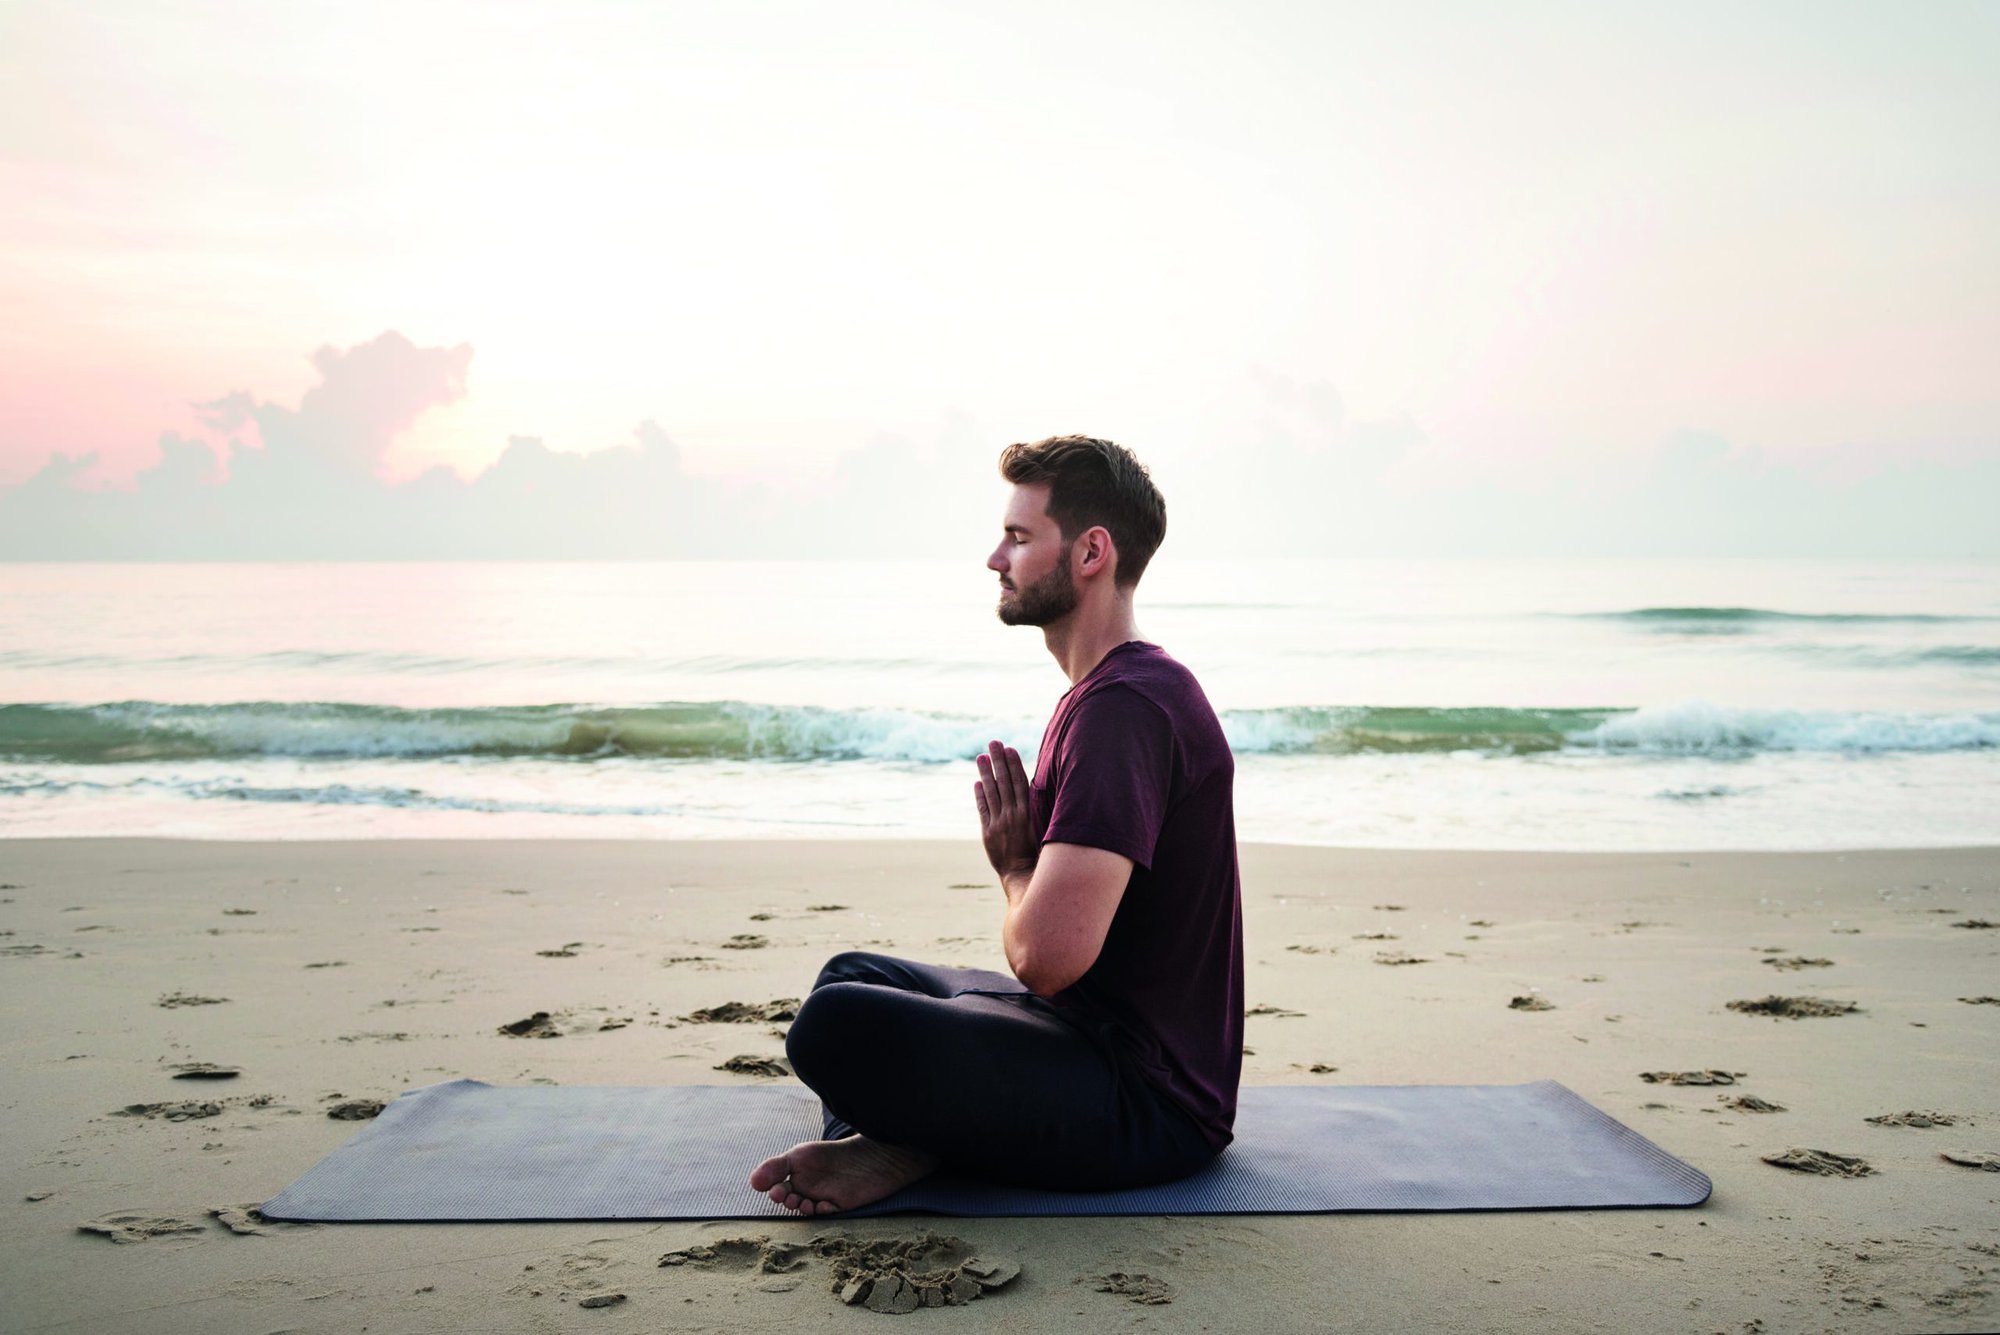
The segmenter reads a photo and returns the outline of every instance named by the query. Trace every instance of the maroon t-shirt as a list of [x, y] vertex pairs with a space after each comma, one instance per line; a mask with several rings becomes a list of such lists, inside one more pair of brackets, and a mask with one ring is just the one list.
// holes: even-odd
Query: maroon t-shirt
[[1243, 1052], [1243, 977], [1240, 887], [1233, 817], [1233, 759], [1216, 716], [1192, 674], [1155, 644], [1132, 640], [1115, 648], [1061, 699], [1045, 731], [1032, 784], [1035, 828], [1040, 840], [1098, 847], [1129, 857], [1135, 865], [1097, 960], [1079, 980], [1052, 1000], [1093, 1020], [1156, 1087], [1189, 1113], [1218, 1151], [1231, 1140]]

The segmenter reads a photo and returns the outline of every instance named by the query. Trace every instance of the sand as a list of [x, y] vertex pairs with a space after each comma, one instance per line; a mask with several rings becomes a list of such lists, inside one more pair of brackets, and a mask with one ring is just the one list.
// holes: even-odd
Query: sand
[[[1245, 847], [1249, 1083], [1504, 1083], [1552, 1077], [1711, 1175], [1716, 1195], [1702, 1209], [1498, 1214], [437, 1225], [281, 1225], [250, 1211], [360, 1129], [375, 1103], [441, 1079], [612, 1084], [782, 1082], [783, 1025], [827, 954], [861, 946], [949, 964], [1004, 968], [995, 940], [1000, 899], [974, 843], [292, 842], [0, 841], [0, 998], [5, 1020], [0, 1169], [6, 1236], [0, 1330], [244, 1332], [875, 1329], [892, 1320], [972, 1332], [1077, 1330], [1972, 1331], [2000, 1324], [2000, 1073], [1999, 931], [2000, 887], [2000, 850], [1778, 854], [1491, 854]], [[930, 1256], [933, 1278], [843, 1304], [861, 1256]], [[975, 1302], [938, 1303], [1002, 1274]], [[776, 1147], [746, 1144], [744, 1169]]]

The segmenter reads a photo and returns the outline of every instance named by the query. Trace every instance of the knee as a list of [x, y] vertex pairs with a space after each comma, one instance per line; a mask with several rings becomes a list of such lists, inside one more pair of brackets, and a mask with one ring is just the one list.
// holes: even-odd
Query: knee
[[844, 951], [829, 959], [818, 975], [813, 986], [815, 991], [835, 983], [861, 981], [879, 976], [880, 972], [876, 962], [882, 957], [866, 951]]
[[795, 1074], [811, 1087], [818, 1088], [822, 1080], [837, 1073], [853, 1055], [857, 1045], [854, 1037], [866, 1027], [858, 1012], [858, 1005], [867, 1002], [869, 987], [835, 978], [829, 981], [824, 974], [810, 995], [805, 998], [786, 1033], [785, 1048]]

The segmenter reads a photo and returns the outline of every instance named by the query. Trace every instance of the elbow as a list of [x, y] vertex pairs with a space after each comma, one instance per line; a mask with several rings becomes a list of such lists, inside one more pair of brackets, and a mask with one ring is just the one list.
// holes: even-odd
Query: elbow
[[1103, 942], [1085, 940], [1079, 934], [1061, 931], [1058, 925], [1028, 914], [1011, 913], [1002, 933], [1003, 946], [1009, 965], [1017, 979], [1037, 996], [1047, 1000], [1077, 983], [1095, 963]]
[[1072, 983], [1074, 979], [1054, 979], [1030, 973], [1023, 974], [1016, 971], [1021, 981], [1035, 996], [1045, 1000], [1051, 1000]]
[[1050, 999], [1075, 984], [1088, 969], [1090, 961], [1083, 962], [1079, 968], [1075, 963], [1039, 958], [1030, 955], [1018, 962], [1014, 969], [1016, 977], [1034, 994], [1043, 999]]

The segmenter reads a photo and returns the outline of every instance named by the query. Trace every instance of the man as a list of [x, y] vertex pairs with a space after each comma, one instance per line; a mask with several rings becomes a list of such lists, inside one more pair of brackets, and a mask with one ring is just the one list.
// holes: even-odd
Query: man
[[825, 1104], [825, 1135], [763, 1161], [750, 1175], [751, 1188], [806, 1216], [878, 1201], [943, 1166], [971, 1177], [1050, 1189], [1113, 1189], [1176, 1179], [1204, 1165], [1231, 1140], [1243, 1041], [1241, 911], [1232, 804], [1233, 760], [1211, 707], [1191, 674], [1136, 631], [1134, 588], [1165, 532], [1165, 505], [1142, 464], [1117, 444], [1074, 435], [1007, 447], [999, 464], [1012, 489], [1001, 542], [986, 563], [1000, 578], [999, 618], [1008, 625], [1036, 625], [1071, 684], [1046, 728], [1032, 782], [1015, 751], [995, 741], [978, 760], [974, 799], [986, 851], [1007, 898], [1001, 938], [1013, 975], [927, 965], [864, 952], [838, 954], [821, 973], [786, 1037], [794, 1070]]

